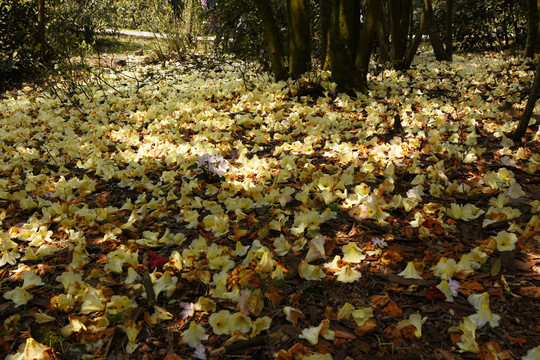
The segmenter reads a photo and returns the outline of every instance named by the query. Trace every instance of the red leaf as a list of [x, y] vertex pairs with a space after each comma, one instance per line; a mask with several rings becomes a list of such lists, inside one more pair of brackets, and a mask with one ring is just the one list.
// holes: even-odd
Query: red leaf
[[150, 257], [148, 262], [151, 270], [153, 270], [157, 267], [163, 265], [168, 262], [168, 258], [163, 256], [161, 256], [152, 251], [149, 251], [149, 253]]

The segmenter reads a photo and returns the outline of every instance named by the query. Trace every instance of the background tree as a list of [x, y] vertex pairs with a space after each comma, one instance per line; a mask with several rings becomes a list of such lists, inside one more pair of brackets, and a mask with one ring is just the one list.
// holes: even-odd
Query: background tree
[[274, 76], [277, 81], [286, 79], [287, 75], [284, 63], [284, 56], [282, 47], [281, 38], [272, 10], [270, 3], [265, 0], [254, 0], [255, 5], [261, 18], [267, 43], [270, 63]]
[[364, 14], [364, 24], [360, 28], [360, 12], [361, 8], [357, 7], [355, 3], [345, 0], [336, 0], [332, 12], [331, 37], [330, 43], [331, 59], [332, 79], [341, 91], [358, 90], [364, 90], [366, 87], [367, 75], [367, 70], [372, 51], [375, 33], [382, 8], [382, 2], [374, 0], [369, 1]]
[[286, 0], [288, 27], [288, 46], [289, 72], [295, 78], [311, 69], [311, 46], [310, 23], [308, 13], [308, 0]]
[[525, 49], [525, 57], [533, 57], [536, 52], [540, 29], [540, 18], [539, 14], [540, 0], [528, 0], [527, 25], [527, 37]]

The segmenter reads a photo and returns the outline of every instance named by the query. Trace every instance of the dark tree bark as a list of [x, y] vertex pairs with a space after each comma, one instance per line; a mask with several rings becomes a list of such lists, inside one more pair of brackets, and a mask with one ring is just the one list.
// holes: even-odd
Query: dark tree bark
[[45, 14], [45, 0], [38, 0], [38, 40], [40, 44], [40, 56], [42, 61], [46, 60], [47, 52], [46, 30], [45, 21], [46, 23]]
[[276, 24], [270, 3], [268, 0], [253, 0], [262, 20], [267, 44], [271, 67], [276, 81], [287, 79], [287, 72], [284, 63], [284, 55], [279, 30]]
[[351, 43], [351, 38], [354, 27], [353, 23], [355, 18], [359, 18], [359, 14], [354, 14], [354, 5], [352, 1], [348, 0], [336, 0], [332, 9], [331, 40], [331, 62], [332, 80], [337, 83], [338, 88], [342, 91], [350, 90], [355, 88], [355, 78], [351, 75], [355, 73], [354, 68], [354, 60], [353, 47]]
[[360, 7], [352, 1], [348, 0], [336, 0], [332, 12], [331, 41], [331, 59], [332, 79], [337, 83], [339, 91], [363, 91], [366, 87], [366, 79], [368, 67], [371, 56], [375, 34], [382, 9], [382, 2], [377, 0], [372, 0], [367, 3], [367, 7], [365, 13], [365, 20], [360, 32]]
[[411, 0], [390, 0], [389, 4], [390, 6], [389, 10], [390, 14], [391, 31], [390, 31], [392, 47], [392, 62], [395, 69], [403, 69], [403, 63], [407, 47], [407, 42], [409, 26], [410, 12], [412, 8]]
[[415, 56], [420, 44], [421, 44], [424, 32], [425, 20], [425, 16], [424, 12], [422, 12], [420, 20], [419, 26], [410, 46], [407, 50], [404, 63], [404, 69], [407, 70], [409, 69]]
[[382, 6], [382, 10], [380, 16], [380, 20], [378, 26], [377, 33], [378, 45], [379, 53], [381, 61], [385, 62], [390, 60], [390, 46], [388, 26], [387, 21], [388, 17], [388, 13], [386, 4], [384, 3]]
[[452, 60], [453, 52], [453, 22], [454, 0], [446, 0], [446, 20], [445, 18], [446, 25], [446, 34], [445, 32], [446, 40], [445, 49], [449, 60]]
[[437, 61], [450, 60], [446, 51], [444, 48], [439, 32], [436, 21], [433, 11], [432, 4], [431, 0], [424, 0], [425, 27], [426, 32], [429, 36], [430, 42], [434, 51]]
[[522, 138], [525, 134], [528, 127], [529, 122], [533, 112], [540, 93], [540, 62], [539, 62], [536, 69], [533, 84], [531, 88], [528, 100], [526, 106], [525, 110], [521, 118], [518, 126], [514, 134], [513, 139], [515, 143], [520, 143]]
[[319, 16], [320, 28], [319, 28], [321, 40], [321, 51], [320, 58], [321, 68], [323, 69], [327, 68], [329, 60], [329, 54], [330, 22], [330, 7], [329, 0], [320, 0], [320, 11]]
[[358, 89], [362, 91], [367, 87], [367, 77], [369, 62], [370, 62], [377, 25], [379, 21], [382, 10], [382, 1], [373, 0], [368, 2], [365, 19], [360, 37], [355, 61], [356, 81]]
[[289, 35], [289, 71], [293, 77], [297, 77], [311, 69], [311, 47], [310, 24], [308, 12], [308, 0], [287, 0], [288, 25]]
[[528, 0], [528, 30], [526, 43], [525, 50], [525, 57], [534, 57], [536, 50], [536, 45], [538, 40], [539, 20], [539, 10], [538, 5], [540, 2], [540, 0]]

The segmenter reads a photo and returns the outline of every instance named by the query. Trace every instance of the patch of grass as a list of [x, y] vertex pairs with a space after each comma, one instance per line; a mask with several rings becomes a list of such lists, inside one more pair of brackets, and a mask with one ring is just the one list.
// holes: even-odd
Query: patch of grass
[[137, 38], [128, 36], [108, 35], [98, 35], [94, 45], [96, 52], [113, 54], [118, 55], [123, 55], [130, 54], [138, 50], [152, 50], [155, 46], [155, 39]]

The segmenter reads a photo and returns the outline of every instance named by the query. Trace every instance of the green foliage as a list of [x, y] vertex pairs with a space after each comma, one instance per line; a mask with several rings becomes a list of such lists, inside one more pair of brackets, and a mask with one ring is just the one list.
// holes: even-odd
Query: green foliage
[[36, 39], [37, 27], [37, 15], [34, 9], [32, 2], [11, 0], [5, 0], [0, 3], [0, 91], [15, 81], [21, 81], [25, 72], [31, 71], [39, 53], [39, 45]]
[[[514, 48], [523, 48], [526, 40], [527, 22], [527, 4], [525, 0], [509, 1], [505, 0], [479, 1], [455, 0], [454, 7], [453, 29], [454, 43], [463, 51], [472, 51], [495, 50]], [[446, 9], [446, 1], [434, 1], [435, 11], [443, 35], [444, 33], [444, 16]]]

